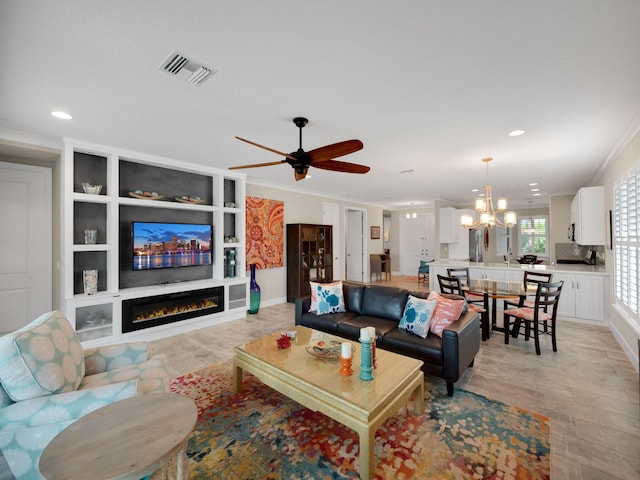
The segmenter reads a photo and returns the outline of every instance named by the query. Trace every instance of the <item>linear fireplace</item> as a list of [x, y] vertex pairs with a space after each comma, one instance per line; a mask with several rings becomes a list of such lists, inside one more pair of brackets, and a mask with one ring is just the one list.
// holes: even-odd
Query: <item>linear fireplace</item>
[[180, 321], [223, 311], [224, 307], [224, 286], [210, 288], [127, 300], [122, 301], [122, 331], [125, 333]]

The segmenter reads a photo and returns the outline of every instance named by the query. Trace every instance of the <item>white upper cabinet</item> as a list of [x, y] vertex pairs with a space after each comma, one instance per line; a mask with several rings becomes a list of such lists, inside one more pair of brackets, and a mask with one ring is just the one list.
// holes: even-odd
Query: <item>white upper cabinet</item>
[[604, 186], [595, 186], [582, 188], [578, 191], [571, 204], [571, 221], [574, 225], [575, 231], [575, 242], [580, 245], [605, 245], [605, 221], [604, 190]]

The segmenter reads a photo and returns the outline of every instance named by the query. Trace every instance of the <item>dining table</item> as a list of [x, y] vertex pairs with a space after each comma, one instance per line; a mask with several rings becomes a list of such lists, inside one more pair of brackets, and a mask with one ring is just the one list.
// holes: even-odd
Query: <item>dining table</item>
[[[523, 281], [512, 281], [485, 279], [471, 279], [462, 285], [462, 289], [466, 292], [481, 296], [485, 296], [492, 301], [490, 306], [491, 316], [491, 330], [496, 331], [504, 332], [504, 328], [497, 326], [497, 303], [501, 300], [518, 298], [523, 302], [527, 295], [531, 295], [535, 294], [535, 285], [531, 288], [525, 289]], [[487, 338], [489, 336], [487, 331]]]

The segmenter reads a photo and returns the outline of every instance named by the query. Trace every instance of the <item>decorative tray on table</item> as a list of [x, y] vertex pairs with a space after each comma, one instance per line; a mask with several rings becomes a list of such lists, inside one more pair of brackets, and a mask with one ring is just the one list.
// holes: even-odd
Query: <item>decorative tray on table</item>
[[[305, 344], [305, 348], [308, 353], [318, 358], [333, 360], [339, 359], [341, 354], [341, 342], [334, 340], [321, 340], [311, 341]], [[355, 352], [355, 348], [352, 343], [352, 354]]]

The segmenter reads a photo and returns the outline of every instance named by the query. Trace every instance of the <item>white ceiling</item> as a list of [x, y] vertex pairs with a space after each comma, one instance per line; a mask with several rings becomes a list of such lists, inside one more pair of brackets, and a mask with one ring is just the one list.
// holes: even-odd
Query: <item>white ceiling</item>
[[[236, 134], [280, 151], [291, 152], [298, 148], [298, 132], [291, 119], [303, 115], [311, 120], [302, 133], [305, 150], [353, 138], [363, 140], [364, 149], [340, 160], [370, 165], [370, 173], [359, 175], [312, 169], [313, 178], [295, 182], [291, 167], [283, 165], [244, 170], [252, 180], [398, 209], [440, 199], [462, 206], [472, 205], [472, 188], [482, 186], [486, 177], [481, 157], [494, 156], [488, 173], [495, 196], [505, 196], [519, 205], [527, 205], [530, 182], [538, 182], [543, 195], [534, 204], [547, 205], [549, 195], [569, 194], [590, 183], [622, 137], [636, 124], [640, 108], [640, 1], [634, 0], [471, 0], [321, 1], [285, 0], [172, 1], [110, 0], [59, 1], [2, 0], [0, 4], [0, 129], [37, 135], [48, 139], [73, 138], [223, 168], [243, 164], [276, 161], [281, 157], [233, 139]], [[160, 70], [159, 65], [174, 50], [219, 72], [197, 87]], [[48, 115], [51, 110], [67, 110], [75, 119], [63, 122]], [[515, 128], [528, 131], [518, 138], [506, 135]], [[413, 168], [417, 173], [398, 173]]]

